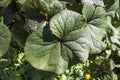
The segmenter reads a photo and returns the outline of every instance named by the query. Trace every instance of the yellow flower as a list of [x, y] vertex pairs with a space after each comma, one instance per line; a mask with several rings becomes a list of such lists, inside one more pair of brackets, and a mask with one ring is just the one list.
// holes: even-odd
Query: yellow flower
[[86, 80], [88, 80], [92, 77], [91, 76], [90, 74], [86, 74], [85, 76]]

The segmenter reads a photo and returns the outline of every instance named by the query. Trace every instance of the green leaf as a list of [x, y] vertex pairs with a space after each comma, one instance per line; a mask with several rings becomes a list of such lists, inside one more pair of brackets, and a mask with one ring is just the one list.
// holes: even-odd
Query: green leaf
[[11, 0], [0, 0], [0, 7], [6, 7], [10, 4]]
[[104, 7], [104, 3], [103, 0], [81, 0], [81, 3], [84, 4], [88, 3], [94, 5], [92, 6], [97, 6]]
[[[80, 61], [85, 62], [88, 57], [89, 49], [87, 46], [86, 41], [87, 43], [87, 39], [84, 37], [87, 35], [83, 35], [84, 31], [85, 18], [81, 15], [75, 12], [67, 10], [64, 10], [62, 11], [51, 19], [50, 24], [50, 28], [52, 32], [64, 45], [66, 47], [73, 52], [74, 55], [77, 56], [77, 57]], [[68, 55], [70, 55], [69, 53]]]
[[11, 34], [9, 30], [6, 25], [5, 26], [1, 20], [0, 25], [0, 57], [4, 55], [7, 51], [10, 43], [11, 38]]
[[106, 34], [107, 24], [106, 12], [105, 11], [102, 7], [93, 8], [93, 6], [89, 4], [85, 4], [83, 8], [83, 16], [84, 14], [87, 19], [86, 30], [86, 32], [85, 30], [87, 37], [87, 39], [90, 41], [88, 42], [91, 48], [90, 51], [90, 53], [94, 54], [95, 53], [99, 53], [106, 48], [106, 44], [102, 41], [103, 37], [105, 37]]
[[[107, 23], [104, 11], [105, 12], [103, 8], [99, 7], [97, 7], [94, 12], [93, 16], [92, 16], [90, 21], [87, 24], [85, 18], [80, 14], [73, 11], [68, 10], [64, 10], [59, 13], [53, 17], [50, 21], [50, 26], [48, 25], [41, 25], [38, 30], [34, 32], [28, 37], [25, 48], [25, 54], [27, 59], [31, 64], [33, 66], [38, 69], [47, 71], [51, 71], [59, 74], [64, 72], [67, 68], [69, 64], [68, 63], [75, 58], [79, 59], [81, 62], [85, 62], [88, 58], [89, 53], [98, 53], [105, 49], [106, 45], [102, 42], [102, 40], [105, 35], [106, 23]], [[103, 12], [99, 13], [97, 13], [101, 11]]]
[[108, 15], [112, 16], [113, 17], [117, 17], [118, 19], [118, 21], [120, 16], [119, 13], [119, 8], [120, 10], [119, 4], [119, 0], [115, 0], [113, 4], [108, 8]]
[[[44, 21], [43, 21], [39, 23], [38, 21], [30, 19], [26, 19], [26, 22], [25, 29], [28, 33], [32, 33], [33, 32], [43, 25], [47, 25], [46, 24], [48, 22]], [[44, 23], [44, 24], [43, 24], [43, 23]]]
[[46, 13], [50, 15], [51, 15], [55, 14], [59, 12], [63, 9], [63, 5], [57, 0], [27, 0], [26, 2], [27, 6], [28, 6], [34, 9], [38, 9], [40, 11], [44, 13]]
[[91, 4], [87, 3], [85, 4], [84, 4], [82, 12], [86, 17], [88, 22], [92, 17], [94, 12], [94, 6]]
[[64, 10], [62, 11], [51, 19], [50, 24], [51, 27], [50, 28], [52, 32], [55, 36], [61, 40], [65, 41], [69, 41], [78, 39], [81, 34], [82, 29], [84, 26], [85, 22], [85, 18], [81, 15], [75, 12], [68, 10]]
[[24, 4], [26, 0], [17, 0], [17, 2], [23, 5]]
[[[106, 48], [106, 44], [104, 42], [103, 43], [101, 38], [100, 40], [100, 38], [102, 34], [102, 29], [96, 28], [96, 27], [92, 25], [88, 25], [86, 29], [87, 39], [90, 41], [88, 42], [90, 47], [92, 47], [90, 49], [90, 53], [93, 54], [99, 53], [105, 49]], [[100, 34], [100, 35], [99, 36], [99, 34]], [[102, 36], [102, 38], [103, 38], [103, 37]]]
[[114, 45], [115, 45], [115, 51], [118, 46], [119, 49], [120, 43], [120, 34], [118, 29], [114, 27], [111, 23], [111, 17], [108, 16], [107, 18], [108, 20], [107, 25], [108, 23], [108, 29], [109, 27], [108, 31], [109, 35], [108, 34], [109, 40], [109, 42]]
[[61, 51], [60, 42], [55, 43], [54, 40], [54, 39], [49, 29], [48, 28], [48, 27], [41, 26], [38, 30], [32, 33], [27, 40], [25, 50], [25, 55], [27, 59], [35, 68], [40, 69], [47, 71], [53, 71], [51, 72], [61, 73], [67, 68], [68, 64], [68, 62], [63, 59], [61, 55]]
[[106, 16], [106, 12], [105, 12], [104, 8], [100, 7], [95, 7], [92, 5], [88, 3], [85, 3], [83, 7], [83, 8], [82, 12], [85, 17], [86, 15], [87, 20], [91, 21], [92, 20], [100, 18], [104, 18]]
[[115, 10], [119, 9], [119, 0], [116, 0], [112, 6], [107, 10], [110, 11], [117, 11]]
[[[28, 37], [25, 48], [25, 55], [27, 59], [35, 68], [47, 71], [51, 71], [59, 74], [64, 72], [67, 68], [68, 66], [69, 60], [73, 59], [74, 56], [79, 59], [83, 62], [85, 62], [88, 57], [89, 49], [86, 44], [84, 38], [84, 36], [80, 34], [83, 33], [84, 29], [83, 31], [82, 29], [84, 25], [85, 21], [84, 17], [77, 13], [72, 11], [66, 10], [64, 10], [58, 14], [51, 19], [50, 24], [50, 28], [49, 30], [49, 26], [46, 26], [42, 25], [38, 30], [34, 32]], [[52, 34], [52, 31], [55, 36], [55, 38]], [[69, 22], [71, 24], [66, 24]], [[62, 28], [63, 30], [63, 31], [61, 30]], [[51, 28], [51, 32], [50, 30]], [[70, 16], [72, 17], [69, 17]]]

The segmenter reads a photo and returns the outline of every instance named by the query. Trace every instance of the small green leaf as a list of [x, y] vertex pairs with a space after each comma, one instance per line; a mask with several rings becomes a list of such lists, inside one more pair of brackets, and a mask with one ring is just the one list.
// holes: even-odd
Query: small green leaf
[[17, 0], [17, 2], [23, 5], [24, 4], [26, 0]]
[[85, 4], [84, 4], [82, 12], [86, 17], [88, 22], [93, 16], [94, 10], [94, 6], [91, 4], [87, 3]]
[[0, 0], [0, 7], [7, 7], [10, 3], [12, 0]]
[[1, 20], [0, 25], [0, 57], [1, 57], [7, 52], [11, 39], [11, 34], [9, 30], [6, 25], [5, 26]]
[[115, 0], [114, 4], [107, 10], [110, 11], [117, 11], [115, 10], [119, 9], [119, 0]]
[[63, 9], [63, 5], [57, 0], [27, 0], [26, 3], [26, 5], [34, 9], [38, 9], [40, 11], [44, 13], [47, 13], [48, 15], [52, 15], [57, 13], [61, 11]]
[[[31, 33], [38, 29], [40, 26], [45, 25], [46, 25], [47, 22], [45, 21], [43, 21], [39, 23], [38, 21], [30, 19], [26, 19], [26, 21], [25, 30], [29, 33]], [[44, 23], [44, 24], [43, 25], [43, 23]]]
[[117, 46], [119, 49], [120, 43], [120, 34], [118, 29], [114, 27], [111, 23], [111, 17], [108, 17], [108, 22], [107, 22], [109, 30], [108, 28], [108, 33], [111, 35], [108, 35], [110, 42], [110, 43], [114, 45], [112, 48], [112, 50], [116, 50]]

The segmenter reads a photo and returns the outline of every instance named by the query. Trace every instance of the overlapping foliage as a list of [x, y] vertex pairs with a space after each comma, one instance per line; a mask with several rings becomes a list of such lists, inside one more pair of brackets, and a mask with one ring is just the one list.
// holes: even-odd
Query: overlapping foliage
[[[48, 80], [74, 80], [79, 79], [83, 80], [85, 79], [84, 75], [88, 73], [92, 75], [91, 79], [98, 79], [105, 80], [107, 79], [112, 80], [116, 80], [120, 79], [118, 71], [120, 67], [119, 59], [120, 57], [120, 25], [119, 21], [120, 13], [119, 0], [111, 0], [111, 4], [108, 0], [100, 1], [102, 0], [42, 0], [2, 0], [0, 3], [0, 75], [2, 80], [30, 80], [39, 80], [43, 79]], [[47, 76], [48, 73], [51, 76]], [[70, 69], [71, 65], [73, 67]], [[35, 74], [30, 74], [32, 72]], [[60, 75], [53, 74], [55, 73]]]

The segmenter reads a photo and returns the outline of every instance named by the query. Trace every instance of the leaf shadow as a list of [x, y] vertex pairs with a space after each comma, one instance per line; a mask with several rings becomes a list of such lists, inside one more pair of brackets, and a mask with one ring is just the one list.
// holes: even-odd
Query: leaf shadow
[[51, 30], [50, 29], [50, 28], [47, 24], [43, 29], [43, 41], [46, 42], [51, 42], [55, 41], [55, 39], [54, 35], [53, 35]]

